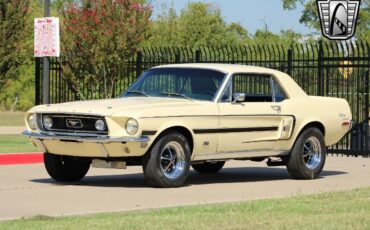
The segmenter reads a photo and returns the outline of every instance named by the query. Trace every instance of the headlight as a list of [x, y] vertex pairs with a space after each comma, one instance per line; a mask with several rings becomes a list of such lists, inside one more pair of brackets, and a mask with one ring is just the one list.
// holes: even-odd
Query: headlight
[[43, 119], [43, 124], [44, 128], [49, 129], [51, 129], [53, 125], [53, 121], [51, 117], [47, 116], [44, 116]]
[[103, 120], [99, 119], [100, 120], [96, 120], [95, 124], [95, 128], [99, 131], [104, 131], [106, 127], [105, 126], [105, 122]]
[[28, 116], [28, 123], [29, 127], [33, 130], [36, 130], [37, 127], [36, 116], [35, 114], [32, 114]]
[[134, 119], [129, 119], [126, 124], [126, 132], [131, 135], [133, 135], [137, 133], [138, 129], [139, 126], [137, 121]]

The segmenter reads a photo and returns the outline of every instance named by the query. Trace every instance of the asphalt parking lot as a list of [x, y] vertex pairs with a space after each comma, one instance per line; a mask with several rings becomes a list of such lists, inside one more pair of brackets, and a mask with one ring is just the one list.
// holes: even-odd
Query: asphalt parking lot
[[130, 167], [126, 170], [108, 169], [98, 169], [92, 168], [84, 179], [78, 183], [72, 184], [65, 184], [57, 183], [49, 178], [42, 164], [4, 166], [0, 166], [0, 220], [13, 219], [38, 215], [59, 216], [145, 209], [186, 205], [241, 201], [245, 200], [292, 196], [300, 194], [309, 194], [328, 191], [333, 191], [370, 186], [370, 158], [338, 157], [328, 157], [324, 171], [320, 179], [308, 181], [291, 179], [284, 167], [276, 167], [270, 168], [263, 162], [235, 161], [227, 162], [225, 167], [219, 174], [211, 175], [201, 175], [192, 171], [184, 187], [167, 189], [149, 187], [145, 181], [140, 167]]

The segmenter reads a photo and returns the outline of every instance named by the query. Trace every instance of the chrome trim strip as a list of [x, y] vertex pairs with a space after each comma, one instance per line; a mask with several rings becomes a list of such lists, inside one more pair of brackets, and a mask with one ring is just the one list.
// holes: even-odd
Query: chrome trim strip
[[77, 131], [63, 132], [58, 132], [50, 131], [38, 130], [38, 134], [39, 133], [49, 136], [65, 136], [82, 137], [93, 137], [97, 138], [102, 137], [107, 137], [107, 135], [92, 133], [88, 133], [90, 132], [85, 133]]
[[39, 112], [34, 112], [40, 114], [45, 114], [49, 115], [53, 114], [58, 115], [64, 115], [69, 116], [67, 115], [78, 116], [85, 116], [100, 117], [104, 117], [106, 116], [101, 114], [87, 113], [71, 112], [62, 112], [61, 114], [61, 111], [37, 111]]
[[210, 154], [195, 154], [194, 159], [193, 157], [192, 161], [209, 160], [225, 160], [243, 158], [263, 157], [280, 156], [288, 155], [290, 151], [291, 150], [283, 150], [263, 149], [260, 149], [256, 150], [251, 150], [237, 151], [225, 152], [221, 152]]
[[66, 135], [54, 135], [49, 133], [35, 132], [31, 132], [27, 130], [22, 133], [22, 134], [28, 136], [28, 137], [37, 139], [42, 140], [58, 140], [75, 141], [79, 142], [100, 143], [104, 143], [125, 142], [146, 142], [150, 141], [150, 138], [146, 136], [136, 137], [110, 138], [112, 137], [106, 136], [88, 136]]
[[60, 114], [48, 113], [50, 114], [46, 113], [42, 113], [43, 116], [44, 114], [51, 117], [68, 118], [74, 119], [78, 118], [93, 119], [104, 119], [104, 116], [89, 116], [85, 115], [71, 114], [66, 115]]
[[227, 114], [223, 115], [215, 114], [213, 115], [209, 114], [207, 115], [180, 115], [166, 116], [162, 116], [144, 117], [140, 117], [140, 119], [147, 119], [162, 118], [166, 118], [189, 117], [193, 118], [194, 117], [252, 117], [261, 116], [266, 117], [279, 116], [289, 116], [294, 117], [294, 115], [286, 114]]
[[43, 131], [43, 133], [51, 132], [52, 133], [57, 133], [63, 135], [69, 135], [69, 133], [71, 133], [83, 135], [88, 135], [88, 134], [100, 136], [109, 132], [107, 131], [88, 131], [80, 130], [74, 129], [76, 130], [68, 129], [51, 129], [47, 130], [46, 128], [45, 130], [39, 129]]

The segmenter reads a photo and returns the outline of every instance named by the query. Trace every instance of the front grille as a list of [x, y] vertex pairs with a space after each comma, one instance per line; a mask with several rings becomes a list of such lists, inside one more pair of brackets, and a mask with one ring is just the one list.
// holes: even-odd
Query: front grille
[[[83, 133], [102, 134], [107, 135], [108, 131], [105, 119], [101, 116], [80, 115], [72, 114], [38, 114], [37, 116], [38, 126], [40, 130], [47, 131], [59, 132], [72, 133]], [[104, 131], [100, 131], [95, 128], [95, 124], [98, 119], [104, 121], [105, 127]], [[43, 122], [45, 116], [52, 118], [52, 124], [53, 124], [51, 128], [46, 128]]]

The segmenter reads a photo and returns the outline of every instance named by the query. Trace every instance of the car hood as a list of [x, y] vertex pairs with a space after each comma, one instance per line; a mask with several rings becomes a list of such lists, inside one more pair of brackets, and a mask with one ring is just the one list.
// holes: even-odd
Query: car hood
[[106, 116], [111, 116], [117, 113], [128, 115], [147, 115], [148, 112], [151, 115], [155, 115], [155, 111], [163, 107], [168, 108], [172, 108], [180, 106], [188, 106], [206, 102], [192, 101], [186, 99], [178, 98], [150, 97], [126, 97], [124, 98], [98, 100], [82, 101], [70, 102], [58, 104], [41, 105], [33, 108], [28, 112], [51, 113], [73, 113], [92, 114]]

